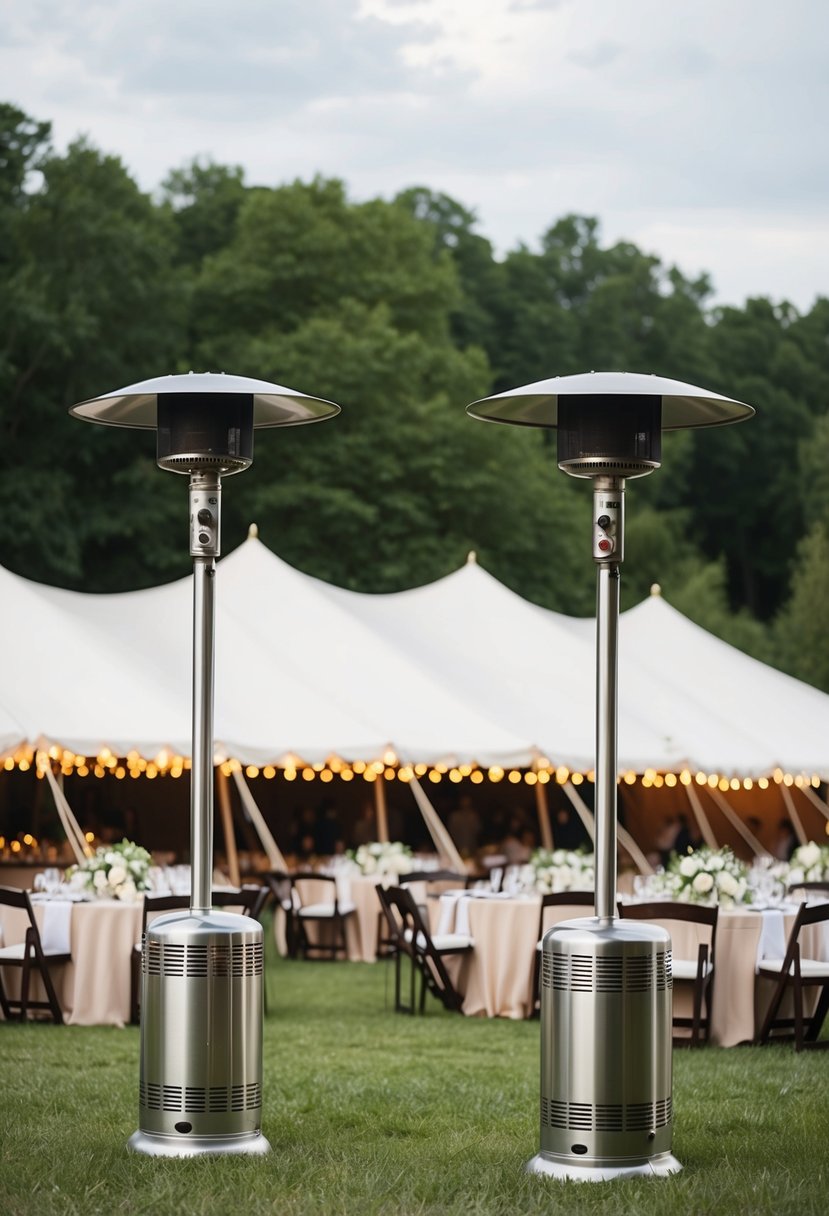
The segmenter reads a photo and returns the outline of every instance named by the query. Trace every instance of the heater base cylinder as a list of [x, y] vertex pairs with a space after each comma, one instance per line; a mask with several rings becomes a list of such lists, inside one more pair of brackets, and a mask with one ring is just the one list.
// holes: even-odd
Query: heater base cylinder
[[672, 1155], [672, 984], [670, 935], [660, 927], [639, 922], [591, 918], [563, 922], [547, 932], [542, 943], [541, 994], [541, 1153], [527, 1166], [532, 1172], [587, 1180], [677, 1172], [680, 1167]]
[[139, 1130], [134, 1133], [127, 1142], [128, 1151], [143, 1155], [159, 1157], [186, 1157], [208, 1155], [265, 1155], [271, 1151], [270, 1142], [260, 1133], [238, 1136], [189, 1136], [186, 1141], [180, 1136], [157, 1135]]
[[525, 1168], [526, 1172], [566, 1181], [594, 1181], [598, 1182], [637, 1177], [662, 1177], [680, 1172], [682, 1167], [678, 1160], [669, 1152], [649, 1158], [644, 1164], [630, 1165], [574, 1166], [539, 1153], [528, 1162]]
[[162, 1156], [268, 1152], [268, 1143], [261, 1134], [264, 950], [262, 925], [248, 917], [216, 911], [191, 912], [161, 916], [147, 928], [142, 953], [141, 1018], [141, 1057], [139, 1091], [139, 1130], [128, 1143], [133, 1151]]

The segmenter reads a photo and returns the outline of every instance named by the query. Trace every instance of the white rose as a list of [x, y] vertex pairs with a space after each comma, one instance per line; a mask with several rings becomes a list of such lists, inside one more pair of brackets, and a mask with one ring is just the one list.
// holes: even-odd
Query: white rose
[[106, 874], [102, 869], [94, 872], [93, 881], [94, 887], [99, 891], [106, 887], [108, 882]]
[[365, 875], [372, 875], [377, 869], [377, 862], [374, 856], [367, 854], [362, 861], [362, 870]]
[[699, 861], [692, 855], [684, 856], [679, 865], [679, 872], [684, 877], [692, 877], [699, 871]]
[[107, 851], [104, 855], [104, 859], [107, 865], [111, 866], [117, 864], [119, 859], [117, 854], [112, 851]]
[[137, 894], [137, 890], [134, 883], [128, 879], [119, 885], [115, 893], [116, 897], [125, 902], [133, 902]]
[[731, 874], [726, 871], [721, 871], [717, 877], [717, 886], [722, 893], [732, 898], [739, 892], [739, 883]]
[[113, 887], [117, 887], [123, 884], [126, 880], [128, 876], [127, 871], [122, 865], [116, 864], [111, 867], [108, 876], [108, 881]]
[[820, 860], [820, 847], [814, 842], [808, 842], [797, 850], [796, 855], [798, 862], [806, 868], [814, 867]]
[[692, 884], [694, 890], [700, 894], [704, 894], [710, 891], [714, 884], [714, 880], [710, 874], [705, 872], [700, 872], [695, 877]]
[[794, 867], [789, 871], [788, 878], [788, 883], [791, 885], [796, 885], [805, 881], [804, 870], [798, 867]]
[[724, 869], [724, 863], [723, 858], [715, 854], [709, 858], [708, 867], [711, 870], [718, 871]]

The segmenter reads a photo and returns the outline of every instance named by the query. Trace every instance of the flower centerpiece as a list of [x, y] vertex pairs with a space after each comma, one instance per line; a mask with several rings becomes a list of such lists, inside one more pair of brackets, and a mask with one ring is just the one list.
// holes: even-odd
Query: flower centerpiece
[[149, 870], [152, 860], [150, 854], [143, 848], [125, 839], [121, 843], [98, 847], [93, 855], [77, 866], [70, 867], [67, 873], [71, 888], [77, 891], [88, 891], [98, 898], [108, 898], [131, 902], [139, 898], [141, 893], [149, 888]]
[[784, 879], [790, 887], [802, 882], [829, 882], [829, 846], [821, 845], [812, 840], [794, 850], [790, 859]]
[[412, 870], [412, 851], [410, 847], [400, 842], [371, 842], [359, 846], [356, 850], [349, 850], [347, 856], [358, 868], [363, 875], [375, 877], [382, 881], [396, 880], [400, 875]]
[[682, 855], [672, 854], [666, 871], [656, 874], [651, 881], [651, 891], [685, 902], [693, 902], [726, 907], [749, 902], [751, 898], [746, 865], [737, 859], [729, 848], [714, 849], [703, 847]]
[[574, 890], [593, 890], [595, 882], [595, 855], [579, 850], [555, 849], [551, 850], [540, 848], [534, 851], [522, 875], [522, 886], [526, 889], [543, 895]]

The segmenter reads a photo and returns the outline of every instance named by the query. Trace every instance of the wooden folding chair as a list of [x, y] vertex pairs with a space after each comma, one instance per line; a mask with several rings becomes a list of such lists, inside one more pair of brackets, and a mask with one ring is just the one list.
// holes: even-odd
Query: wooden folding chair
[[545, 911], [551, 907], [564, 907], [569, 906], [581, 908], [593, 908], [595, 904], [595, 894], [591, 891], [571, 891], [567, 892], [547, 893], [542, 895], [538, 927], [537, 942], [534, 960], [533, 977], [533, 1016], [537, 1016], [540, 1010], [540, 982], [543, 938], [545, 933]]
[[270, 888], [264, 885], [254, 884], [243, 884], [239, 889], [214, 889], [212, 893], [212, 905], [217, 908], [240, 908], [243, 914], [258, 920], [265, 904], [270, 895]]
[[134, 945], [131, 956], [131, 1023], [138, 1024], [140, 1020], [140, 986], [142, 951], [148, 923], [163, 912], [187, 909], [190, 905], [190, 894], [144, 894], [142, 912], [141, 935], [139, 941]]
[[[803, 931], [813, 926], [829, 926], [829, 901], [811, 906], [804, 902], [800, 906], [790, 934], [784, 958], [780, 960], [763, 960], [758, 967], [758, 975], [777, 983], [763, 1024], [755, 1040], [758, 1045], [778, 1041], [793, 1041], [797, 1052], [810, 1048], [829, 1048], [829, 1040], [819, 1040], [818, 1036], [829, 1009], [829, 961], [805, 956], [802, 939]], [[815, 1010], [810, 1018], [804, 1019], [803, 991], [807, 988], [820, 988]], [[779, 1012], [783, 999], [789, 989], [792, 993], [794, 1009], [793, 1017], [780, 1017]], [[775, 1030], [787, 1031], [782, 1035], [774, 1035]]]
[[[71, 953], [44, 951], [38, 927], [28, 892], [12, 888], [0, 887], [0, 906], [24, 911], [28, 920], [24, 940], [0, 947], [0, 1006], [6, 1019], [11, 1021], [13, 1014], [18, 1014], [21, 1021], [26, 1021], [30, 1010], [49, 1010], [55, 1024], [63, 1024], [63, 1016], [50, 972], [51, 967], [71, 962]], [[21, 968], [20, 998], [9, 997], [6, 993], [2, 978], [2, 970], [7, 967]], [[30, 984], [32, 973], [40, 976], [46, 992], [46, 1001], [30, 998]]]
[[[298, 951], [306, 961], [312, 958], [333, 961], [339, 957], [348, 958], [345, 926], [347, 919], [356, 914], [356, 907], [353, 903], [339, 899], [335, 877], [314, 872], [300, 872], [291, 876], [291, 892], [297, 935]], [[320, 901], [308, 902], [303, 897], [303, 890], [309, 882], [326, 884], [332, 898]], [[309, 924], [316, 924], [320, 930], [329, 925], [328, 941], [311, 941], [306, 930]]]
[[687, 982], [693, 985], [692, 1017], [674, 1015], [673, 1028], [690, 1030], [690, 1035], [674, 1035], [674, 1044], [695, 1047], [710, 1039], [711, 1012], [714, 978], [717, 924], [719, 908], [696, 904], [667, 901], [621, 904], [619, 909], [622, 917], [660, 923], [670, 931], [669, 921], [684, 922], [703, 926], [707, 931], [707, 941], [700, 942], [696, 959], [684, 959], [672, 951], [672, 971], [673, 985]]
[[[459, 888], [468, 889], [477, 880], [472, 876], [445, 869], [443, 870], [415, 871], [398, 876], [398, 885], [405, 886], [414, 883], [437, 883], [444, 889]], [[393, 939], [386, 931], [387, 920], [382, 910], [378, 914], [378, 925], [376, 959], [393, 958], [396, 948]]]
[[[378, 896], [395, 938], [395, 1011], [412, 1014], [416, 1013], [415, 994], [417, 972], [421, 978], [418, 1012], [425, 1013], [425, 999], [427, 988], [448, 1010], [461, 1011], [463, 999], [455, 987], [443, 961], [446, 956], [467, 953], [474, 947], [474, 941], [466, 935], [454, 934], [432, 935], [411, 892], [403, 887], [389, 887], [384, 890], [378, 886]], [[403, 1000], [401, 967], [404, 954], [410, 961], [409, 1001]]]

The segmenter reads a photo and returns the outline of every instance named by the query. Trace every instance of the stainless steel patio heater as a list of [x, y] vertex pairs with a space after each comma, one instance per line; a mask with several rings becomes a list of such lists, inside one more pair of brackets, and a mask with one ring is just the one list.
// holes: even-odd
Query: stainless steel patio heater
[[571, 476], [592, 479], [594, 500], [592, 554], [597, 566], [597, 672], [595, 794], [596, 917], [562, 922], [545, 935], [542, 948], [541, 987], [541, 1151], [527, 1164], [528, 1171], [561, 1179], [597, 1181], [639, 1175], [667, 1175], [682, 1169], [672, 1152], [672, 989], [670, 936], [662, 928], [616, 917], [617, 797], [617, 652], [620, 575], [624, 537], [624, 495], [626, 479], [644, 476], [661, 465], [661, 430], [715, 425], [743, 420], [755, 413], [750, 406], [674, 380], [631, 373], [595, 372], [541, 381], [473, 403], [467, 410], [475, 418], [500, 423], [557, 428], [558, 466]]
[[160, 916], [148, 927], [142, 953], [139, 1127], [127, 1144], [132, 1151], [155, 1156], [194, 1156], [202, 1154], [263, 1154], [271, 1148], [261, 1132], [263, 995], [263, 937], [261, 925], [251, 918], [212, 910], [214, 633], [216, 559], [220, 552], [221, 478], [246, 469], [253, 461], [253, 429], [322, 421], [339, 413], [339, 406], [271, 383], [231, 375], [191, 373], [154, 378], [79, 404], [69, 410], [77, 418], [107, 425], [156, 430], [158, 466], [189, 476], [190, 550], [194, 562], [193, 715], [191, 787], [191, 906], [189, 912]]

